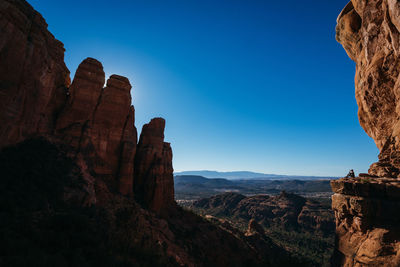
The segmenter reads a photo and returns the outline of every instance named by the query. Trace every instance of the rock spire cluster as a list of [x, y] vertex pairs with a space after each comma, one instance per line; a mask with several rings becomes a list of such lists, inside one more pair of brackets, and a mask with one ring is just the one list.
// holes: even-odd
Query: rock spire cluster
[[40, 14], [23, 1], [6, 0], [0, 2], [0, 122], [0, 148], [18, 143], [26, 139], [42, 136], [55, 143], [70, 146], [71, 156], [80, 159], [81, 166], [94, 181], [98, 193], [97, 200], [101, 203], [100, 191], [118, 192], [126, 196], [134, 196], [142, 203], [155, 211], [160, 211], [174, 203], [172, 151], [169, 143], [164, 142], [164, 133], [165, 121], [159, 117], [144, 126], [138, 144], [135, 124], [135, 110], [131, 103], [131, 84], [127, 78], [117, 75], [111, 75], [106, 82], [102, 64], [94, 58], [87, 58], [80, 64], [71, 83], [68, 70], [64, 62], [64, 47], [47, 29], [47, 24]]

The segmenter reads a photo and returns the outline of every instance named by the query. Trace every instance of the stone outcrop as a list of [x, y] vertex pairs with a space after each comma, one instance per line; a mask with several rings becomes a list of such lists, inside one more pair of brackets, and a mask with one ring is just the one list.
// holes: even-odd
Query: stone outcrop
[[297, 223], [304, 229], [310, 231], [319, 230], [328, 235], [332, 234], [334, 231], [334, 218], [331, 210], [327, 209], [327, 207], [316, 201], [308, 199], [305, 204], [302, 208], [300, 213], [297, 217]]
[[150, 123], [144, 125], [140, 136], [135, 159], [135, 169], [134, 192], [139, 202], [144, 203], [151, 209], [157, 212], [159, 212], [171, 205], [174, 201], [174, 186], [172, 162], [172, 151], [169, 143], [164, 142], [164, 136], [165, 120], [161, 118], [155, 118], [150, 121]]
[[350, 58], [356, 63], [356, 73], [355, 78], [356, 98], [359, 109], [358, 114], [361, 125], [369, 136], [373, 138], [380, 151], [378, 162], [371, 165], [369, 173], [353, 179], [342, 179], [335, 181], [331, 181], [331, 187], [335, 193], [332, 198], [332, 207], [335, 212], [336, 222], [336, 244], [333, 266], [400, 266], [400, 238], [399, 217], [398, 213], [400, 209], [400, 143], [400, 49], [400, 3], [395, 0], [352, 0], [344, 9], [338, 17], [336, 31], [336, 38], [342, 44]]
[[262, 236], [266, 235], [265, 234], [264, 228], [258, 223], [257, 222], [255, 219], [251, 219], [249, 222], [247, 232], [246, 230], [246, 235], [249, 236], [254, 234], [258, 234]]
[[[94, 180], [96, 192], [102, 198], [112, 192], [118, 192], [127, 196], [133, 196], [134, 187], [141, 202], [156, 211], [174, 202], [172, 152], [169, 144], [164, 142], [164, 133], [165, 121], [161, 119], [153, 119], [143, 130], [137, 154], [137, 131], [135, 125], [135, 111], [131, 103], [131, 85], [127, 78], [111, 74], [104, 88], [105, 76], [102, 64], [93, 58], [87, 58], [79, 65], [72, 83], [70, 83], [69, 72], [65, 65], [63, 44], [57, 40], [47, 29], [47, 25], [42, 16], [23, 0], [1, 0], [0, 5], [0, 117], [0, 148], [17, 143], [29, 138], [42, 136], [55, 143], [69, 146], [69, 156], [78, 161], [88, 180]], [[134, 186], [135, 179], [139, 184]]]
[[391, 178], [382, 178], [378, 179], [366, 178], [354, 178], [352, 179], [343, 179], [331, 181], [332, 188], [335, 193], [332, 198], [332, 207], [335, 213], [336, 221], [336, 249], [334, 257], [334, 266], [400, 266], [400, 216], [398, 215], [400, 208], [400, 180]]
[[400, 3], [394, 0], [372, 1], [352, 0], [344, 9], [338, 17], [336, 31], [336, 38], [342, 44], [350, 58], [355, 61], [356, 65], [355, 83], [357, 104], [359, 108], [358, 113], [360, 123], [368, 135], [373, 138], [380, 151], [379, 162], [373, 164], [369, 170], [370, 174], [382, 177], [399, 177], [400, 171], [400, 87], [400, 31]]

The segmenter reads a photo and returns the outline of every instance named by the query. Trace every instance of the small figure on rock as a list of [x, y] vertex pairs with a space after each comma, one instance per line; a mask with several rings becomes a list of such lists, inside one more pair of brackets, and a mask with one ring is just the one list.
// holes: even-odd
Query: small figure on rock
[[70, 92], [68, 87], [64, 87], [65, 92], [67, 97], [71, 96], [70, 95]]
[[355, 178], [355, 174], [353, 170], [354, 169], [351, 169], [348, 174], [347, 174], [345, 178]]

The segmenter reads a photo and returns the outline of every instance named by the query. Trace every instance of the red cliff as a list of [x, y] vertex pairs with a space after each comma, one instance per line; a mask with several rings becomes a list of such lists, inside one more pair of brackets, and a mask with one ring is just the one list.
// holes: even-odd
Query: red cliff
[[29, 137], [52, 133], [54, 129], [54, 123], [66, 100], [66, 89], [70, 86], [69, 71], [64, 62], [64, 48], [62, 43], [55, 39], [53, 35], [47, 30], [47, 25], [42, 16], [31, 7], [20, 1], [1, 1], [0, 10], [0, 117], [1, 124], [0, 129], [0, 147], [19, 142]]
[[400, 177], [400, 103], [399, 99], [400, 49], [399, 41], [400, 35], [400, 4], [393, 0], [376, 1], [352, 0], [343, 10], [337, 19], [336, 36], [337, 40], [342, 44], [350, 58], [356, 62], [355, 87], [355, 92], [357, 103], [359, 108], [358, 113], [360, 123], [368, 135], [373, 138], [380, 151], [379, 162], [373, 164], [369, 170], [370, 174], [385, 177]]
[[332, 188], [335, 193], [332, 198], [332, 207], [335, 213], [336, 221], [336, 246], [333, 260], [334, 266], [400, 266], [400, 236], [399, 221], [400, 155], [400, 48], [400, 3], [395, 0], [368, 1], [364, 0], [351, 0], [338, 17], [336, 31], [336, 39], [342, 44], [350, 58], [356, 63], [355, 92], [357, 103], [359, 108], [358, 113], [360, 123], [368, 135], [373, 138], [380, 151], [378, 162], [371, 165], [369, 173], [356, 178], [331, 181]]

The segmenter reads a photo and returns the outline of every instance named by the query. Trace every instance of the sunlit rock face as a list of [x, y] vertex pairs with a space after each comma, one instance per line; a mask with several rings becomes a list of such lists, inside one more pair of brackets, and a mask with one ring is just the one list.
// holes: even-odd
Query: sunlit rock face
[[399, 177], [400, 171], [400, 81], [399, 77], [400, 69], [400, 3], [395, 0], [372, 1], [360, 0], [354, 0], [347, 5], [338, 17], [336, 31], [336, 38], [342, 44], [350, 58], [356, 62], [355, 86], [356, 90], [356, 98], [359, 109], [358, 114], [360, 123], [369, 136], [373, 138], [380, 151], [379, 162], [373, 164], [369, 170], [370, 174], [382, 177]]
[[333, 258], [333, 266], [400, 266], [400, 218], [399, 214], [400, 206], [400, 180], [393, 178], [381, 178], [375, 179], [358, 177], [356, 178], [335, 180], [331, 181], [332, 188], [335, 193], [332, 198], [332, 209], [334, 210], [336, 219], [336, 241], [335, 254]]
[[332, 198], [332, 207], [335, 213], [336, 221], [336, 245], [333, 260], [333, 266], [400, 266], [400, 218], [399, 214], [400, 206], [400, 140], [400, 76], [400, 3], [396, 0], [354, 0], [349, 3], [340, 14], [337, 21], [336, 38], [342, 44], [350, 58], [356, 62], [355, 86], [357, 103], [359, 108], [358, 114], [360, 123], [369, 136], [373, 138], [380, 151], [379, 161], [371, 165], [369, 173], [356, 178], [331, 181], [332, 188], [335, 193]]

